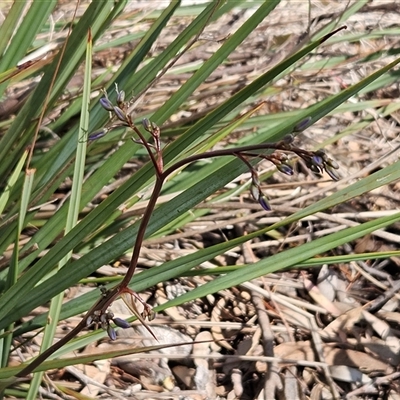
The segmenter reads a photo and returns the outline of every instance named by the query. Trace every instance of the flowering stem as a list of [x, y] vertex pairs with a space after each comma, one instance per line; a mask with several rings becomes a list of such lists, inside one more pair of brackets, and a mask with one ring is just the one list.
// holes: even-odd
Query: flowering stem
[[[173, 172], [186, 165], [199, 160], [223, 156], [229, 156], [238, 158], [246, 164], [252, 175], [252, 194], [265, 210], [270, 210], [268, 201], [261, 191], [259, 179], [256, 171], [246, 157], [263, 158], [275, 163], [280, 171], [289, 174], [293, 172], [282, 156], [271, 157], [262, 153], [266, 150], [277, 150], [294, 153], [308, 161], [309, 165], [318, 172], [324, 169], [335, 179], [336, 175], [333, 170], [339, 168], [323, 151], [311, 152], [292, 146], [292, 137], [275, 143], [264, 143], [233, 148], [210, 151], [190, 156], [178, 161], [164, 171], [163, 166], [163, 156], [159, 138], [160, 130], [155, 124], [151, 124], [147, 121], [147, 127], [153, 138], [155, 145], [151, 145], [140, 131], [133, 123], [130, 118], [122, 115], [121, 118], [126, 118], [126, 123], [137, 135], [141, 143], [146, 148], [156, 173], [155, 185], [139, 226], [128, 270], [122, 281], [108, 291], [105, 291], [101, 297], [86, 314], [74, 329], [41, 354], [15, 376], [22, 377], [30, 373], [53, 353], [73, 338], [81, 331], [86, 328], [93, 317], [105, 314], [114, 300], [126, 291], [129, 284], [134, 275], [147, 228], [165, 181]], [[148, 330], [153, 334], [149, 328], [145, 325]], [[144, 306], [147, 305], [141, 300]], [[138, 295], [134, 295], [140, 299]]]

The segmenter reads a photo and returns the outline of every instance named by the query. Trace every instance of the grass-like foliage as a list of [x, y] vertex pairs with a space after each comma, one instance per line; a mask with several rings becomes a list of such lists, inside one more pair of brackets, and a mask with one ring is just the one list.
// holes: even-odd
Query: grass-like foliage
[[[358, 40], [344, 25], [365, 3], [353, 2], [316, 29], [312, 28], [280, 56], [236, 87], [229, 80], [213, 85], [207, 80], [230, 63], [229, 57], [253, 38], [252, 33], [268, 29], [265, 23], [279, 7], [279, 0], [260, 2], [215, 0], [199, 6], [181, 6], [179, 1], [173, 1], [164, 9], [128, 11], [129, 2], [94, 1], [89, 6], [62, 13], [55, 2], [14, 2], [4, 11], [5, 19], [0, 28], [0, 93], [3, 99], [13, 98], [22, 87], [24, 93], [2, 118], [0, 142], [0, 248], [2, 253], [0, 276], [1, 381], [3, 392], [11, 394], [18, 387], [18, 379], [36, 371], [26, 398], [36, 399], [42, 377], [39, 371], [93, 361], [90, 357], [56, 359], [106, 335], [115, 340], [116, 329], [129, 327], [132, 320], [137, 317], [153, 336], [152, 328], [146, 320], [158, 312], [242, 284], [270, 273], [310, 265], [315, 257], [399, 221], [400, 213], [394, 213], [352, 226], [275, 253], [256, 262], [219, 270], [202, 271], [195, 268], [255, 238], [275, 233], [282, 228], [400, 179], [400, 161], [385, 164], [358, 179], [348, 178], [335, 159], [334, 145], [327, 151], [320, 146], [333, 144], [346, 133], [326, 139], [313, 149], [302, 137], [325, 117], [352, 111], [349, 99], [392, 84], [399, 77], [395, 68], [400, 58], [385, 59], [386, 51], [373, 55], [385, 60], [384, 64], [360, 77], [357, 81], [291, 110], [277, 107], [274, 113], [264, 110], [287, 89], [278, 84], [299, 71], [321, 74], [355, 61], [344, 56], [324, 58], [324, 65], [315, 55], [340, 44]], [[269, 199], [264, 181], [274, 173], [295, 179], [300, 164], [309, 176], [336, 182], [320, 196], [272, 224], [159, 264], [136, 274], [144, 240], [159, 238], [181, 230], [206, 212], [197, 206], [211, 210], [217, 202], [243, 196], [267, 215], [278, 201]], [[140, 292], [169, 280], [187, 275], [205, 273], [209, 276], [208, 282], [153, 309], [139, 296]], [[16, 367], [8, 365], [21, 339], [45, 330], [39, 356]], [[125, 275], [104, 280], [96, 277], [96, 270], [127, 255], [130, 259]], [[212, 28], [237, 11], [246, 15], [231, 33], [217, 37]], [[399, 108], [397, 102], [388, 105], [377, 100], [357, 103], [356, 113], [374, 107], [385, 117]], [[55, 331], [61, 320], [83, 314], [81, 322], [54, 344]], [[131, 309], [133, 318], [126, 321], [114, 316], [109, 307], [121, 296]], [[65, 302], [64, 291], [79, 284], [87, 284], [93, 290]], [[199, 94], [208, 89], [209, 104], [199, 112], [193, 112], [193, 102], [205, 103]], [[32, 310], [49, 303], [49, 312], [32, 317]], [[178, 82], [172, 90], [161, 84], [168, 75]], [[184, 63], [185, 58], [199, 52], [205, 52], [196, 63]], [[280, 38], [271, 42], [269, 52], [279, 54]], [[122, 61], [111, 54], [122, 47], [126, 50]], [[370, 57], [359, 54], [355, 62], [367, 65]], [[292, 79], [291, 89], [301, 87], [306, 81]], [[124, 33], [123, 20], [138, 29]], [[260, 166], [274, 166], [274, 172], [260, 173]], [[106, 61], [101, 68], [91, 68], [99, 57]], [[127, 176], [123, 170], [127, 163], [136, 163]], [[374, 254], [374, 258], [390, 257], [397, 252]], [[366, 126], [374, 120], [366, 118], [356, 123]], [[156, 88], [163, 88], [167, 95], [159, 97]], [[354, 255], [354, 259], [368, 259], [368, 254]], [[340, 258], [331, 257], [326, 263], [333, 264]], [[51, 14], [59, 20], [49, 25]], [[139, 216], [130, 212], [135, 209], [142, 210]], [[184, 18], [184, 27], [178, 26], [180, 18]], [[117, 355], [106, 352], [100, 358]], [[26, 16], [18, 25], [21, 12]], [[274, 35], [272, 27], [266, 35]], [[75, 82], [81, 76], [83, 84]], [[351, 121], [347, 133], [352, 132]], [[166, 32], [172, 32], [166, 41]]]

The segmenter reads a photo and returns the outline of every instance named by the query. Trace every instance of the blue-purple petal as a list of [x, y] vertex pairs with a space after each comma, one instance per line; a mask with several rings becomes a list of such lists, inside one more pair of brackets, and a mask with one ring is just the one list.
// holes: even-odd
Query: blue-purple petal
[[311, 160], [311, 162], [315, 165], [319, 167], [323, 167], [324, 165], [324, 161], [322, 157], [320, 155], [314, 154]]
[[96, 131], [89, 135], [88, 140], [95, 140], [100, 138], [104, 136], [108, 133], [108, 130], [104, 128], [101, 129]]
[[108, 325], [107, 329], [107, 333], [111, 340], [116, 340], [116, 336], [117, 337], [115, 329], [109, 325]]
[[291, 176], [295, 173], [294, 172], [292, 168], [292, 167], [286, 164], [279, 164], [278, 166], [277, 164], [277, 169], [281, 172], [287, 175]]
[[114, 110], [114, 106], [113, 105], [110, 101], [110, 100], [105, 97], [101, 97], [103, 98], [100, 98], [100, 103], [102, 107], [108, 111], [112, 111]]
[[118, 119], [124, 122], [127, 122], [127, 118], [125, 113], [122, 110], [122, 109], [116, 106], [114, 106], [113, 109]]
[[267, 196], [261, 195], [258, 200], [259, 204], [263, 207], [263, 209], [267, 211], [271, 211], [272, 209], [266, 197]]
[[123, 319], [116, 317], [112, 319], [115, 324], [116, 325], [121, 328], [126, 329], [130, 327], [130, 323]]
[[311, 117], [308, 117], [298, 123], [294, 128], [293, 131], [296, 132], [300, 132], [304, 130], [308, 127], [310, 126], [310, 121], [311, 123], [312, 119]]

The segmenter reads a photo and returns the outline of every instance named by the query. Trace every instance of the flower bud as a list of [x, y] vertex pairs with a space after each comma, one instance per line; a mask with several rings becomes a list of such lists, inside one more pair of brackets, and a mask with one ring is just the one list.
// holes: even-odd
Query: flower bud
[[151, 132], [152, 128], [151, 127], [151, 123], [149, 119], [145, 118], [142, 119], [142, 124], [145, 130], [149, 132]]
[[114, 112], [117, 117], [117, 118], [123, 122], [127, 122], [127, 118], [125, 113], [124, 113], [122, 109], [116, 106], [114, 106], [113, 109]]
[[276, 165], [277, 169], [281, 172], [287, 175], [291, 176], [295, 173], [294, 172], [291, 166], [283, 163], [283, 164]]
[[100, 138], [104, 136], [108, 133], [109, 129], [105, 128], [103, 128], [101, 129], [96, 131], [89, 135], [88, 140], [95, 140]]
[[116, 317], [112, 319], [115, 324], [116, 325], [121, 328], [126, 329], [130, 327], [130, 324], [126, 321], [123, 319]]
[[314, 154], [311, 159], [311, 163], [314, 165], [320, 167], [318, 168], [322, 168], [324, 165], [324, 161], [322, 157], [320, 155]]
[[268, 201], [266, 196], [265, 195], [261, 195], [258, 200], [259, 204], [262, 206], [265, 211], [271, 211], [272, 209]]
[[312, 118], [310, 117], [306, 117], [305, 119], [301, 121], [293, 128], [293, 132], [300, 132], [304, 130], [309, 127], [312, 120]]
[[107, 329], [107, 333], [111, 340], [116, 340], [116, 336], [117, 337], [115, 329], [110, 325], [108, 325]]
[[108, 98], [104, 97], [103, 96], [100, 100], [100, 103], [102, 107], [108, 111], [114, 111], [114, 107], [113, 105]]
[[250, 191], [254, 200], [255, 200], [262, 206], [264, 210], [269, 211], [271, 211], [271, 207], [267, 199], [267, 198], [262, 192], [260, 187], [260, 183], [258, 177], [256, 173], [252, 171], [252, 183], [250, 187]]

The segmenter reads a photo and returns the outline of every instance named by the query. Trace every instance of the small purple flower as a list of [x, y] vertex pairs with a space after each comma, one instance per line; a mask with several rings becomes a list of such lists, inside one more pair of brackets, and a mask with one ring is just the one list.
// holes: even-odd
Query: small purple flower
[[107, 328], [107, 333], [111, 340], [116, 340], [116, 336], [117, 337], [115, 329], [110, 325], [108, 325]]
[[116, 317], [111, 320], [115, 323], [115, 325], [121, 328], [126, 329], [130, 327], [130, 324], [128, 322], [123, 319]]
[[250, 187], [250, 191], [254, 200], [255, 200], [262, 206], [264, 210], [269, 211], [271, 211], [271, 207], [268, 201], [266, 196], [262, 193], [258, 176], [256, 172], [252, 170], [252, 183]]
[[323, 159], [320, 155], [314, 154], [311, 159], [311, 163], [316, 166], [320, 168], [323, 168], [324, 164], [324, 160]]
[[116, 106], [114, 106], [113, 109], [114, 112], [117, 117], [117, 118], [123, 122], [127, 122], [127, 118], [125, 113], [124, 113], [122, 109]]
[[111, 326], [110, 322], [113, 321], [115, 325], [125, 329], [130, 327], [130, 324], [126, 321], [120, 318], [116, 317], [114, 319], [114, 315], [111, 311], [103, 312], [97, 309], [93, 314], [89, 315], [86, 321], [86, 325], [89, 326], [94, 323], [96, 326], [96, 330], [98, 325], [100, 325], [102, 329], [106, 331], [111, 340], [115, 340], [117, 336], [115, 329]]
[[293, 128], [293, 132], [301, 132], [310, 126], [310, 121], [311, 123], [312, 119], [311, 117], [306, 117], [305, 119], [301, 121]]
[[95, 140], [100, 138], [106, 135], [109, 131], [109, 129], [105, 128], [103, 128], [96, 131], [89, 135], [88, 140]]
[[291, 176], [295, 173], [294, 172], [291, 166], [284, 163], [278, 165], [276, 165], [277, 169], [281, 172], [287, 175]]
[[265, 211], [271, 211], [272, 209], [265, 195], [261, 195], [258, 200], [259, 204], [262, 206]]
[[100, 103], [102, 107], [108, 111], [114, 112], [114, 107], [113, 105], [108, 98], [104, 97], [103, 96], [100, 100]]

